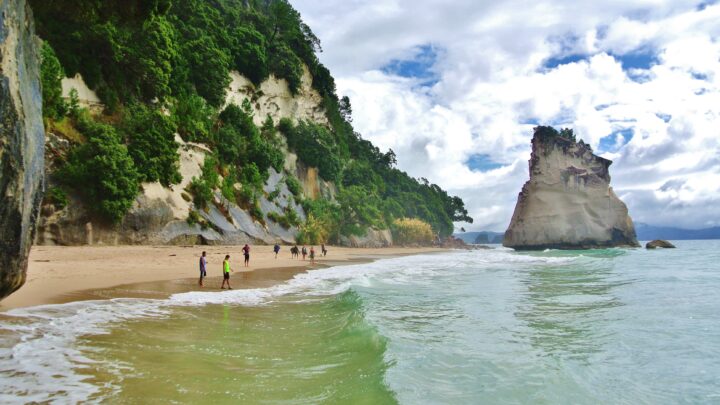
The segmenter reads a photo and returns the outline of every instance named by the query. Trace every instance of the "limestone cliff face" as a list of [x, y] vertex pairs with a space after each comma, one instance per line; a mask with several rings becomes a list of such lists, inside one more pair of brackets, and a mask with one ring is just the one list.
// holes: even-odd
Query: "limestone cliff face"
[[[179, 146], [181, 183], [170, 187], [165, 187], [158, 182], [142, 184], [142, 191], [121, 224], [109, 224], [94, 218], [77, 196], [72, 196], [67, 208], [56, 210], [51, 204], [43, 207], [37, 243], [42, 245], [117, 244], [194, 244], [295, 243], [296, 227], [284, 228], [268, 217], [270, 212], [283, 216], [285, 210], [293, 210], [301, 221], [305, 221], [305, 211], [295, 201], [283, 180], [286, 172], [298, 178], [306, 198], [333, 198], [338, 193], [335, 185], [320, 178], [317, 168], [304, 166], [285, 145], [280, 145], [285, 151], [284, 174], [270, 169], [269, 178], [264, 188], [266, 195], [259, 198], [264, 221], [258, 222], [246, 211], [225, 199], [216, 191], [214, 202], [207, 211], [197, 210], [202, 223], [189, 224], [187, 220], [190, 212], [195, 209], [185, 189], [192, 179], [200, 176], [205, 156], [209, 150], [205, 145], [185, 142], [177, 136], [176, 141]], [[241, 106], [245, 98], [251, 100], [256, 125], [261, 125], [268, 114], [276, 123], [282, 118], [290, 118], [296, 121], [307, 120], [324, 124], [328, 123], [319, 93], [311, 87], [312, 78], [305, 68], [301, 87], [297, 95], [291, 95], [285, 80], [272, 77], [256, 87], [247, 79], [235, 72], [231, 73], [231, 83], [226, 94], [226, 104], [233, 103]], [[63, 95], [68, 98], [72, 88], [77, 91], [80, 105], [99, 112], [103, 108], [97, 95], [86, 85], [80, 75], [62, 81]], [[52, 157], [66, 154], [70, 145], [62, 137], [47, 134], [47, 159], [50, 165]], [[371, 231], [366, 238], [359, 240], [342, 240], [349, 245], [386, 245], [390, 243], [382, 232]], [[278, 195], [271, 201], [268, 197], [273, 191]]]
[[634, 227], [626, 206], [614, 193], [610, 185], [609, 167], [612, 161], [594, 155], [590, 147], [585, 144], [557, 135], [549, 135], [537, 127], [532, 142], [532, 154], [529, 162], [530, 177], [521, 190], [511, 222], [505, 234], [503, 245], [520, 250], [553, 248], [560, 249], [578, 249], [623, 246], [638, 246]]
[[39, 69], [39, 45], [34, 33], [33, 17], [25, 0], [3, 0], [0, 4], [0, 196], [0, 287], [0, 300], [22, 286], [26, 278], [27, 257], [35, 232], [35, 225], [43, 189], [44, 160], [43, 156], [44, 136]]

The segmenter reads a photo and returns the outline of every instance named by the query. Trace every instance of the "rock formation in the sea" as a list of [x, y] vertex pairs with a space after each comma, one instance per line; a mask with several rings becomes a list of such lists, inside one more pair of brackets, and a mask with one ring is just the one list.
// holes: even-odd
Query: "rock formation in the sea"
[[35, 34], [32, 13], [24, 0], [3, 0], [0, 5], [0, 195], [2, 199], [0, 206], [0, 300], [22, 286], [26, 279], [27, 258], [35, 233], [37, 215], [42, 197], [44, 173], [44, 137], [39, 70], [39, 48]]
[[529, 164], [530, 178], [520, 192], [512, 219], [503, 241], [504, 246], [520, 250], [547, 249], [579, 249], [623, 246], [638, 247], [635, 230], [626, 206], [614, 193], [610, 185], [609, 167], [612, 161], [594, 155], [590, 146], [581, 141], [576, 142], [571, 130], [564, 130], [559, 133], [552, 127], [536, 127], [532, 141], [532, 152]]
[[646, 245], [646, 249], [665, 248], [677, 248], [673, 244], [665, 240], [655, 240], [648, 242]]

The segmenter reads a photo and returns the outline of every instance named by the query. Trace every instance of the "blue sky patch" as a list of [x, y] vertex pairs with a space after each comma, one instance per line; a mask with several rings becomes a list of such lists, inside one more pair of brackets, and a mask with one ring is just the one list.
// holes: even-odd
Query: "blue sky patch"
[[666, 123], [670, 121], [672, 119], [672, 115], [668, 114], [656, 113], [656, 116], [661, 119]]
[[553, 69], [559, 66], [577, 62], [582, 61], [587, 59], [587, 56], [581, 55], [569, 55], [561, 57], [552, 57], [546, 60], [543, 66], [548, 69]]
[[476, 171], [486, 171], [496, 169], [504, 165], [494, 162], [489, 154], [472, 154], [465, 163], [471, 170]]
[[429, 44], [418, 46], [418, 51], [412, 59], [406, 60], [400, 60], [394, 59], [380, 69], [385, 73], [408, 78], [419, 79], [422, 86], [431, 86], [439, 81], [437, 74], [433, 69], [438, 57], [438, 53], [437, 48]]
[[[615, 152], [628, 143], [634, 136], [634, 132], [632, 128], [627, 128], [622, 130], [614, 132], [611, 134], [600, 139], [598, 150], [598, 153]], [[622, 136], [624, 140], [621, 145], [617, 145], [618, 140], [618, 136]]]
[[657, 57], [651, 53], [647, 51], [641, 51], [637, 52], [633, 52], [621, 55], [611, 54], [615, 59], [621, 63], [624, 70], [633, 69], [649, 69], [654, 65], [658, 63]]
[[708, 7], [709, 6], [716, 4], [717, 2], [716, 0], [712, 0], [710, 1], [704, 1], [697, 5], [696, 8], [697, 11], [701, 11]]
[[529, 125], [536, 126], [540, 125], [540, 121], [536, 118], [529, 118], [531, 119], [526, 119], [520, 122], [521, 125]]

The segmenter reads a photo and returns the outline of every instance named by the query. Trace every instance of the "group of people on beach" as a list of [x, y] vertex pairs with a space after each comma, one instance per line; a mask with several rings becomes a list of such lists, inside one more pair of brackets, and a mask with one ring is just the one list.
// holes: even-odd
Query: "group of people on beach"
[[[300, 254], [302, 255], [302, 260], [305, 260], [308, 255], [312, 264], [316, 263], [315, 262], [315, 253], [314, 246], [311, 246], [309, 252], [305, 245], [300, 249], [296, 244], [290, 249], [292, 258], [299, 258]], [[326, 256], [328, 251], [323, 243], [321, 246], [321, 255]]]
[[[230, 268], [230, 256], [229, 254], [225, 256], [222, 267], [223, 273], [223, 281], [220, 289], [224, 289], [227, 284], [227, 289], [232, 290], [230, 283], [230, 273], [234, 271]], [[203, 251], [199, 260], [199, 270], [200, 272], [199, 283], [200, 288], [204, 286], [204, 279], [207, 275], [207, 255], [206, 251]], [[299, 258], [299, 254], [302, 253], [302, 260], [304, 260], [308, 254], [307, 248], [304, 245], [301, 250], [295, 245], [290, 249], [292, 258]], [[244, 266], [249, 268], [250, 254], [250, 246], [246, 243], [242, 249], [244, 257]], [[315, 264], [315, 253], [314, 246], [311, 246], [309, 251], [309, 257], [312, 264]], [[276, 260], [280, 251], [280, 245], [276, 243], [273, 247], [273, 250]], [[324, 244], [321, 244], [321, 252], [322, 256], [326, 256], [328, 252]]]

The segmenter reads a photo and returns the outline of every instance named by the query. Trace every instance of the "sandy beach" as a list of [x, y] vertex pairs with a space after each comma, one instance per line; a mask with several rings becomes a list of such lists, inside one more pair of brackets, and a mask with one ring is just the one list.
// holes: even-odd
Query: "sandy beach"
[[225, 254], [231, 254], [231, 263], [234, 274], [231, 279], [234, 288], [265, 286], [288, 279], [298, 272], [331, 265], [341, 265], [387, 257], [443, 251], [437, 248], [384, 248], [380, 249], [350, 248], [329, 246], [327, 257], [316, 257], [316, 264], [312, 265], [309, 260], [291, 259], [290, 246], [284, 246], [276, 259], [271, 246], [252, 246], [250, 267], [243, 267], [242, 246], [34, 246], [29, 257], [27, 281], [21, 289], [0, 302], [0, 311], [21, 307], [68, 302], [77, 300], [132, 296], [155, 296], [177, 292], [201, 289], [197, 284], [199, 257], [202, 251], [207, 251], [208, 274], [203, 290], [219, 290], [221, 275], [221, 265]]

